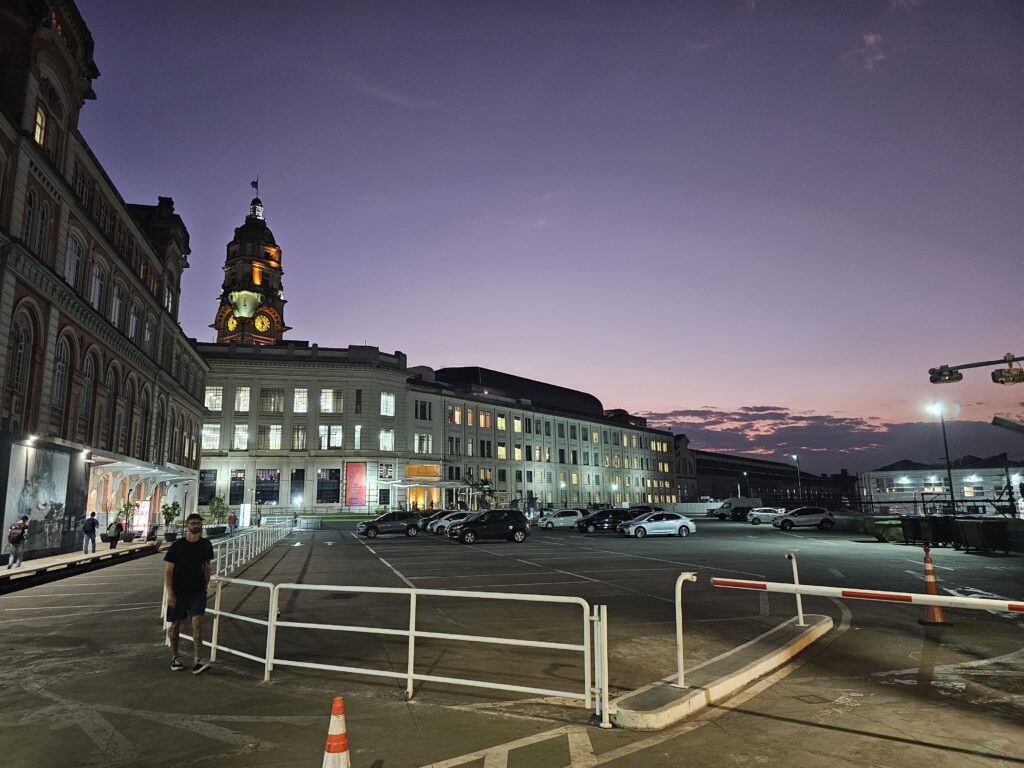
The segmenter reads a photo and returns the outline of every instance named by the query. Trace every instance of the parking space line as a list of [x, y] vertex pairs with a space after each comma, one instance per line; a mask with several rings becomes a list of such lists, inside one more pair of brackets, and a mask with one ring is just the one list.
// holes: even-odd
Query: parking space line
[[[953, 571], [957, 570], [953, 567], [945, 566], [941, 566], [933, 563], [933, 567], [938, 569]], [[908, 559], [907, 561], [919, 566], [921, 565], [922, 561], [914, 559]]]
[[414, 588], [415, 585], [386, 560], [378, 555], [374, 549], [357, 537], [356, 536], [356, 541], [363, 545], [368, 550], [372, 553], [401, 580], [410, 588]]
[[837, 547], [841, 545], [838, 543], [805, 536], [784, 531], [778, 531], [784, 535], [785, 535], [803, 539], [809, 541]]

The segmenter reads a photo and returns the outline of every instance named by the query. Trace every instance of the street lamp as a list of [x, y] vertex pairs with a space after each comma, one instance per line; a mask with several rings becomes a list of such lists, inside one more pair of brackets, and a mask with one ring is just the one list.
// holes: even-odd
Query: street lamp
[[567, 495], [565, 489], [567, 484], [563, 481], [560, 481], [559, 485], [561, 492], [563, 508], [567, 506]]
[[796, 462], [798, 482], [798, 500], [802, 500], [802, 484], [800, 464], [799, 457], [797, 454], [791, 454], [790, 457]]
[[743, 474], [744, 479], [746, 484], [747, 494], [748, 498], [750, 495], [750, 485], [748, 476], [748, 472], [744, 471]]
[[611, 504], [613, 505], [617, 503], [616, 499], [616, 495], [618, 488], [618, 483], [612, 483], [611, 486], [612, 496], [610, 500]]
[[951, 471], [951, 467], [944, 416], [944, 409], [941, 403], [936, 402], [928, 406], [928, 412], [939, 415], [942, 432], [945, 456], [946, 467], [952, 513], [956, 513], [953, 481]]

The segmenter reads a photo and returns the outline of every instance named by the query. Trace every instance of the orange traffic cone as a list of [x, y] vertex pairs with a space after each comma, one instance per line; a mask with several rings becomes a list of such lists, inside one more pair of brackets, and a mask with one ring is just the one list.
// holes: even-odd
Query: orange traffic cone
[[343, 697], [334, 697], [329, 729], [326, 744], [322, 768], [350, 768], [351, 764], [349, 754]]
[[[932, 560], [930, 554], [930, 547], [926, 544], [924, 548], [925, 580], [926, 590], [926, 594], [938, 596], [937, 583]], [[918, 622], [924, 625], [937, 626], [947, 625], [950, 623], [945, 620], [941, 606], [926, 606], [925, 617]]]

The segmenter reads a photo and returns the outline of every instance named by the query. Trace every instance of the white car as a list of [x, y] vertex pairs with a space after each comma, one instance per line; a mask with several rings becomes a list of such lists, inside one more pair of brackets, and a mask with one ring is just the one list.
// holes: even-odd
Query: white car
[[583, 513], [577, 509], [561, 509], [544, 514], [537, 522], [537, 527], [546, 529], [563, 528], [575, 528], [577, 522], [583, 517]]
[[768, 507], [757, 507], [748, 512], [746, 517], [747, 521], [754, 525], [758, 525], [764, 522], [768, 523], [784, 514], [784, 511], [776, 508]]
[[427, 531], [436, 534], [443, 535], [451, 523], [460, 521], [471, 514], [469, 511], [456, 511], [428, 523]]
[[656, 512], [646, 514], [621, 524], [618, 529], [623, 535], [642, 538], [648, 535], [677, 535], [681, 537], [685, 537], [696, 531], [696, 525], [692, 520], [682, 515], [670, 512]]
[[823, 530], [829, 530], [834, 527], [835, 522], [832, 512], [820, 507], [807, 506], [797, 508], [772, 520], [772, 525], [786, 532], [797, 526], [816, 526]]

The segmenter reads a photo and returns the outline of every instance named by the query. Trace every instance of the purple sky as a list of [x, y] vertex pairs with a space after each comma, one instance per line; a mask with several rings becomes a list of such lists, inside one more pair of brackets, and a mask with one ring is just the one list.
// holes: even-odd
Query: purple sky
[[1024, 388], [992, 385], [987, 369], [968, 373], [961, 385], [930, 386], [927, 368], [1024, 353], [1020, 332], [1024, 94], [1021, 70], [1024, 5], [1016, 0], [808, 2], [557, 2], [324, 2], [78, 0], [96, 43], [98, 101], [85, 106], [81, 130], [127, 200], [140, 203], [171, 195], [190, 230], [193, 250], [182, 302], [182, 324], [190, 335], [209, 341], [226, 244], [244, 217], [257, 174], [268, 221], [282, 249], [290, 337], [339, 346], [364, 343], [407, 353], [411, 364], [485, 366], [592, 392], [608, 406], [649, 413], [660, 426], [678, 425], [701, 448], [801, 454], [809, 471], [866, 470], [896, 458], [941, 459], [938, 429], [921, 407], [939, 397], [960, 411], [949, 419], [951, 452], [1024, 454], [1024, 440], [986, 425], [994, 413], [1021, 415]]

